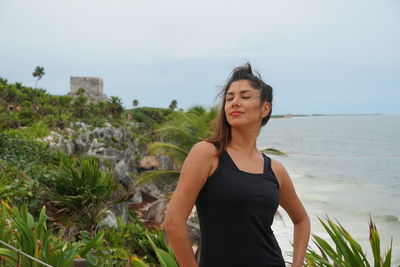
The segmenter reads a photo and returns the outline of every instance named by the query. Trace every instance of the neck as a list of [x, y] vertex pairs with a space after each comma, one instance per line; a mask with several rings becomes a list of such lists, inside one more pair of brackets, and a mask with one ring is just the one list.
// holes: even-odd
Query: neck
[[229, 148], [238, 151], [240, 151], [246, 154], [251, 155], [256, 151], [258, 152], [258, 150], [256, 145], [257, 137], [259, 134], [260, 128], [258, 127], [247, 127], [245, 128], [231, 128], [231, 137], [232, 137], [230, 142], [228, 145]]

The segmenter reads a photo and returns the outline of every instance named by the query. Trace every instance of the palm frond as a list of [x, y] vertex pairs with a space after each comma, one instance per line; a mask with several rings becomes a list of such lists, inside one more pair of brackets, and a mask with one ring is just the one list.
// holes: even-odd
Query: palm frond
[[264, 148], [266, 149], [262, 149], [261, 151], [267, 154], [276, 155], [283, 156], [287, 156], [287, 154], [286, 153], [281, 151], [277, 149], [271, 148]]
[[175, 164], [181, 166], [188, 153], [189, 152], [176, 145], [170, 143], [160, 142], [153, 142], [149, 144], [148, 143], [147, 149], [148, 147], [148, 153], [153, 154], [161, 154], [169, 156], [173, 159]]

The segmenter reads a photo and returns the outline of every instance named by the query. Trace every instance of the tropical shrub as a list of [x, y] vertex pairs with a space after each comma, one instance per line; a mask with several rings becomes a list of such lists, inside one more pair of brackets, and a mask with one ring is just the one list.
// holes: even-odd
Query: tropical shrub
[[49, 150], [45, 144], [38, 141], [26, 139], [16, 135], [11, 136], [6, 132], [0, 132], [0, 159], [7, 163], [7, 164], [15, 167], [26, 173], [35, 180], [40, 182], [45, 181], [49, 178], [49, 171], [54, 167], [57, 162], [56, 155], [60, 153], [60, 152]]
[[78, 229], [83, 230], [94, 231], [98, 223], [105, 214], [105, 210], [112, 203], [108, 203], [110, 197], [115, 187], [114, 179], [111, 173], [106, 171], [104, 172], [100, 171], [98, 158], [86, 156], [76, 159], [65, 156], [62, 160], [60, 166], [53, 171], [50, 179], [46, 182], [46, 187], [41, 197], [48, 207], [51, 218], [60, 228], [69, 231], [67, 235], [72, 236], [76, 234]]
[[381, 253], [380, 240], [376, 226], [370, 218], [369, 228], [370, 236], [369, 238], [373, 257], [373, 263], [370, 263], [366, 254], [358, 242], [354, 240], [350, 233], [339, 223], [334, 223], [328, 216], [324, 222], [321, 218], [318, 218], [334, 244], [333, 248], [328, 242], [317, 235], [313, 235], [313, 242], [319, 248], [319, 253], [309, 248], [305, 257], [307, 266], [344, 267], [352, 266], [363, 267], [368, 267], [372, 266], [377, 267], [390, 267], [391, 265], [392, 243], [386, 253]]
[[154, 240], [148, 235], [147, 234], [147, 238], [148, 238], [151, 245], [156, 254], [159, 261], [162, 267], [178, 267], [178, 265], [176, 262], [175, 257], [172, 250], [168, 246], [168, 252], [165, 251], [165, 250], [158, 248], [155, 244]]
[[38, 122], [29, 127], [21, 129], [14, 129], [6, 130], [5, 133], [7, 133], [9, 137], [20, 138], [24, 139], [33, 140], [40, 138], [44, 138], [50, 134], [50, 130], [46, 124], [42, 122]]
[[8, 164], [0, 160], [0, 199], [7, 201], [10, 203], [17, 203], [21, 204], [28, 201], [33, 201], [33, 192], [34, 182], [27, 174]]
[[132, 118], [132, 120], [136, 122], [143, 123], [147, 129], [151, 129], [157, 125], [162, 123], [167, 119], [169, 115], [173, 113], [172, 110], [168, 109], [161, 108], [147, 107], [141, 107], [139, 108], [135, 108], [131, 110], [129, 110], [125, 112], [125, 117], [127, 114], [131, 114]]
[[[91, 239], [86, 242], [67, 242], [52, 236], [51, 232], [47, 229], [46, 223], [47, 215], [46, 217], [45, 207], [42, 208], [37, 222], [28, 211], [27, 207], [24, 205], [19, 209], [14, 207], [12, 208], [6, 203], [3, 200], [0, 209], [0, 240], [10, 245], [35, 258], [52, 266], [63, 267], [72, 266], [73, 259], [77, 257], [87, 257], [93, 248], [101, 243], [103, 232], [101, 232]], [[43, 265], [25, 256], [20, 255], [15, 251], [2, 244], [0, 246], [0, 262], [1, 266], [15, 266], [38, 267]]]

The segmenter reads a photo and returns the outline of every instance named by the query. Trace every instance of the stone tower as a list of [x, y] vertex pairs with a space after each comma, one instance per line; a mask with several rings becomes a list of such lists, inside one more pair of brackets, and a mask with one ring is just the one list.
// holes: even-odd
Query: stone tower
[[108, 97], [103, 93], [103, 81], [101, 78], [95, 77], [70, 77], [70, 90], [69, 95], [74, 96], [78, 95], [78, 91], [80, 87], [85, 89], [85, 96], [88, 97], [89, 101], [99, 103], [97, 102], [103, 101], [107, 101]]

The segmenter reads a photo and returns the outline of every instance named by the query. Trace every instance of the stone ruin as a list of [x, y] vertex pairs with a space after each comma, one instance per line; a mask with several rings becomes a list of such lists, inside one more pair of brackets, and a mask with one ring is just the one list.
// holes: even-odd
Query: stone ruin
[[95, 77], [70, 77], [70, 92], [67, 94], [73, 96], [73, 97], [78, 95], [78, 91], [80, 88], [84, 88], [85, 90], [84, 96], [88, 97], [89, 101], [97, 103], [101, 101], [107, 101], [108, 97], [103, 93], [103, 81], [101, 78]]

